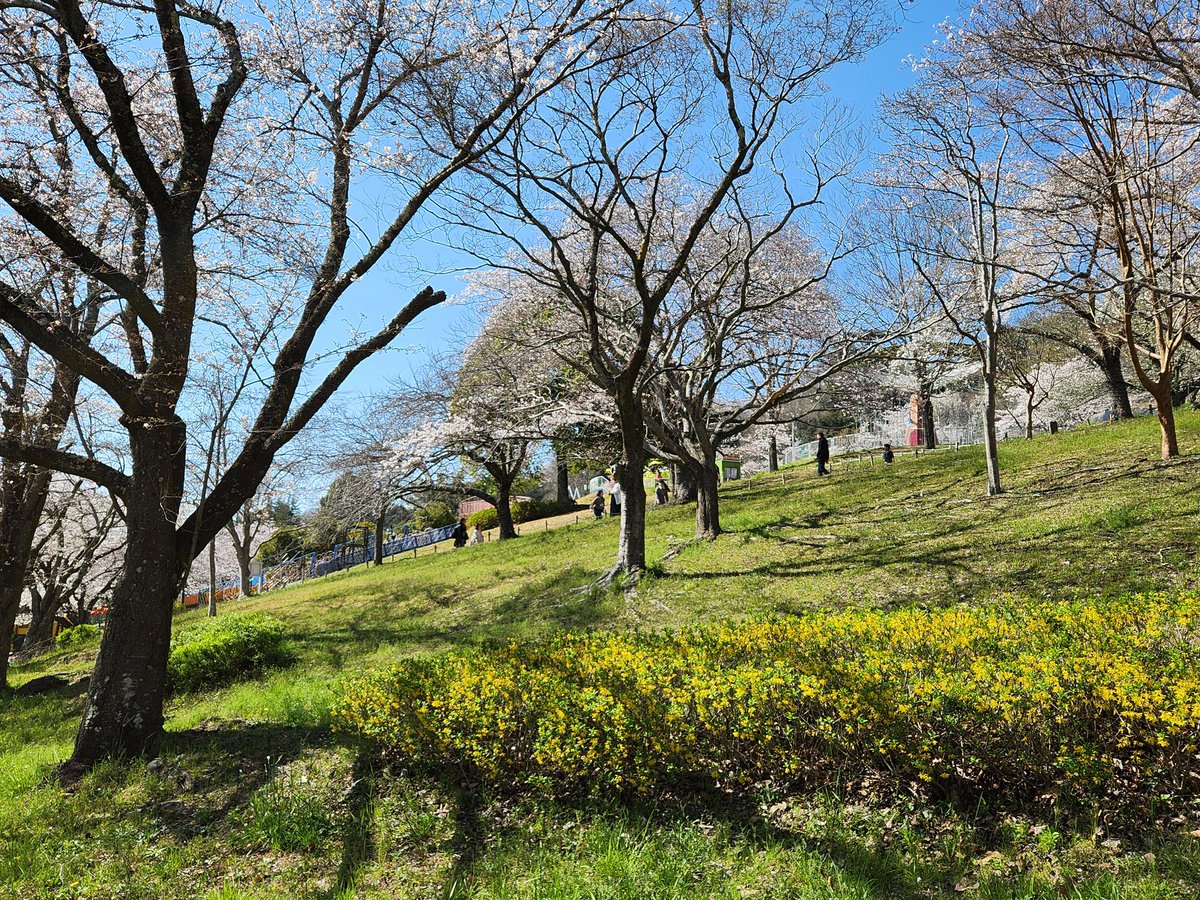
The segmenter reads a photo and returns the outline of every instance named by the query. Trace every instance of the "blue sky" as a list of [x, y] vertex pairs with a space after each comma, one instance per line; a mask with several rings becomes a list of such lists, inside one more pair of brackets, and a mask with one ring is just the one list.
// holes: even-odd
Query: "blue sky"
[[[957, 0], [915, 0], [901, 16], [899, 31], [859, 63], [834, 70], [827, 79], [833, 97], [852, 108], [858, 120], [869, 129], [879, 95], [900, 89], [911, 83], [912, 73], [904, 61], [910, 54], [918, 54], [936, 35], [937, 26], [957, 12]], [[410, 246], [399, 251], [357, 285], [340, 310], [327, 323], [328, 332], [367, 328], [386, 319], [423, 284], [431, 284], [452, 296], [463, 286], [459, 276], [448, 271], [456, 264], [452, 253], [432, 246]], [[339, 401], [353, 403], [354, 397], [384, 391], [391, 379], [409, 377], [432, 354], [446, 349], [451, 344], [454, 332], [470, 315], [465, 308], [448, 304], [424, 314], [388, 350], [363, 363], [341, 391]]]

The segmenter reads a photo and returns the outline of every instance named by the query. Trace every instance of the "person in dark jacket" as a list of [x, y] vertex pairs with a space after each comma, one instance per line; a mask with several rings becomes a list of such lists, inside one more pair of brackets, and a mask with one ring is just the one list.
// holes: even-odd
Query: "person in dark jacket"
[[882, 456], [883, 463], [890, 464], [894, 462], [894, 453], [890, 443], [885, 443]]
[[467, 544], [468, 536], [467, 522], [466, 518], [461, 518], [452, 533], [454, 548], [462, 548]]
[[660, 471], [655, 477], [654, 488], [656, 504], [660, 506], [668, 503], [670, 487]]
[[830, 450], [828, 441], [824, 432], [817, 432], [817, 449], [816, 453], [817, 469], [817, 474], [821, 476], [829, 475], [829, 470]]
[[603, 518], [606, 504], [603, 490], [597, 490], [596, 494], [590, 506], [597, 520]]

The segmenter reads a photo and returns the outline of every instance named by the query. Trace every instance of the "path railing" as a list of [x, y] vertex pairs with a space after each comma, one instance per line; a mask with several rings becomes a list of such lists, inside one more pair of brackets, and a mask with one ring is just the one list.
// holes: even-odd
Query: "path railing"
[[[261, 574], [262, 590], [270, 590], [300, 581], [322, 576], [374, 560], [374, 539], [371, 535], [366, 542], [341, 543], [328, 550], [308, 552], [268, 567], [264, 567]], [[455, 525], [400, 536], [384, 542], [382, 546], [382, 555], [384, 559], [443, 542], [451, 538]]]

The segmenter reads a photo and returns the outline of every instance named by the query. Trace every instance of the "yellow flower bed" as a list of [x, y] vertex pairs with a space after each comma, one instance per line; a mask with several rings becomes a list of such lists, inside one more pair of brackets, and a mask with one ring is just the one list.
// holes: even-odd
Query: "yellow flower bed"
[[973, 608], [820, 614], [774, 621], [715, 624], [669, 633], [566, 634], [550, 640], [415, 660], [353, 680], [333, 712], [337, 728], [364, 735], [394, 757], [422, 767], [460, 767], [475, 776], [561, 788], [642, 790], [696, 778], [731, 784], [765, 780], [817, 783], [871, 778], [1010, 799], [1054, 793], [1066, 799], [1194, 794], [1200, 780], [1200, 598], [1139, 595], [1122, 599], [1063, 602], [1016, 600]]

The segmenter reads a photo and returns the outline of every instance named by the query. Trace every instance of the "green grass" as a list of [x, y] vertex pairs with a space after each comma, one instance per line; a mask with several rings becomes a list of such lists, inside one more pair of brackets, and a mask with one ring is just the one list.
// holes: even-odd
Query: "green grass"
[[[378, 770], [362, 750], [328, 731], [328, 710], [342, 679], [401, 657], [492, 641], [533, 638], [562, 629], [676, 626], [702, 620], [853, 606], [942, 605], [1011, 593], [1047, 596], [1197, 588], [1200, 502], [1200, 414], [1180, 414], [1182, 459], [1161, 464], [1154, 421], [1078, 430], [1001, 446], [1003, 496], [986, 497], [980, 448], [899, 456], [895, 466], [835, 460], [833, 478], [817, 480], [806, 466], [729, 487], [721, 511], [727, 533], [711, 544], [693, 545], [690, 508], [652, 509], [647, 535], [653, 570], [631, 593], [590, 587], [612, 560], [616, 523], [605, 521], [340, 574], [224, 607], [266, 612], [286, 623], [295, 665], [173, 701], [158, 760], [118, 760], [100, 767], [69, 795], [53, 783], [53, 765], [68, 754], [82, 704], [82, 684], [39, 696], [0, 698], [0, 897], [376, 897], [579, 898], [714, 897], [877, 898], [959, 897], [1188, 898], [1200, 896], [1200, 825], [1186, 809], [1179, 822], [1139, 834], [1108, 834], [1104, 823], [1001, 820], [984, 809], [967, 812], [860, 796], [775, 796], [767, 785], [735, 795], [666, 798], [636, 805], [537, 800], [450, 778], [435, 782]], [[95, 648], [61, 649], [14, 671], [16, 683], [51, 672], [76, 680], [89, 669]]]

